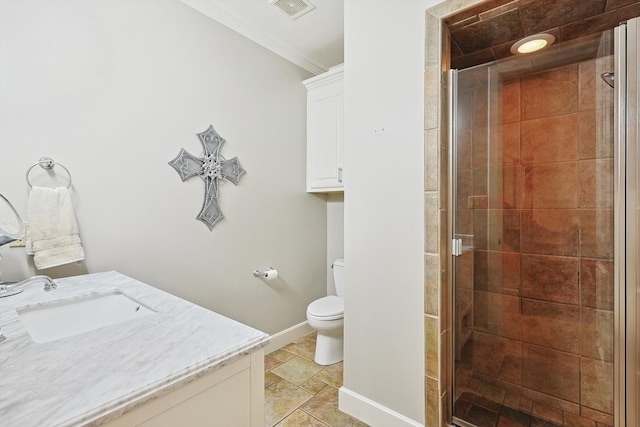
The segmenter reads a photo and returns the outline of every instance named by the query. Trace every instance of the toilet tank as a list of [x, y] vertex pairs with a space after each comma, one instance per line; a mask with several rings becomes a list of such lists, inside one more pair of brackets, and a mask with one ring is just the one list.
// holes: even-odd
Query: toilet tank
[[333, 264], [333, 273], [335, 286], [336, 290], [336, 294], [339, 296], [343, 296], [344, 274], [344, 259], [336, 259]]

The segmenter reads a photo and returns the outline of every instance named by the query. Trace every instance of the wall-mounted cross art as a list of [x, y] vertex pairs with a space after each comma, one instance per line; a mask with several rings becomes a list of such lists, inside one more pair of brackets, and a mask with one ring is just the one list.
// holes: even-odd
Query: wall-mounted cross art
[[197, 175], [205, 181], [205, 190], [203, 207], [196, 218], [205, 223], [211, 230], [220, 219], [224, 218], [218, 202], [218, 190], [220, 181], [226, 179], [237, 185], [240, 178], [245, 172], [237, 157], [227, 160], [219, 154], [220, 149], [225, 140], [215, 130], [211, 124], [206, 131], [197, 135], [201, 142], [204, 150], [201, 157], [197, 157], [182, 149], [177, 156], [169, 163], [178, 173], [183, 181]]

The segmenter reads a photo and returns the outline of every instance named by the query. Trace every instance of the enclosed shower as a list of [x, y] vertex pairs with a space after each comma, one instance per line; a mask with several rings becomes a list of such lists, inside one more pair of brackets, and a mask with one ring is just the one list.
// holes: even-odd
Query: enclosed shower
[[638, 184], [629, 182], [628, 172], [637, 180], [637, 148], [627, 148], [625, 131], [638, 132], [627, 127], [627, 120], [637, 116], [637, 105], [627, 105], [627, 86], [627, 74], [638, 66], [637, 47], [627, 55], [628, 46], [637, 42], [637, 21], [630, 33], [627, 25], [553, 46], [540, 53], [513, 57], [451, 72], [452, 99], [451, 193], [452, 251], [452, 420], [455, 425], [466, 427], [525, 426], [625, 426], [624, 412], [631, 409], [622, 382], [637, 388], [637, 373], [626, 373], [626, 357], [637, 357], [637, 326], [628, 325], [629, 310], [635, 310], [634, 293], [637, 272], [638, 255], [625, 241], [637, 240], [637, 195], [625, 193]]

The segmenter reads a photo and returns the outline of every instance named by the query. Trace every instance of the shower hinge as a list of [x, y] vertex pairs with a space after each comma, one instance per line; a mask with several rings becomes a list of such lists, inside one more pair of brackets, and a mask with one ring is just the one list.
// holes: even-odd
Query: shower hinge
[[462, 255], [463, 252], [462, 239], [452, 239], [452, 255], [454, 256], [458, 256]]

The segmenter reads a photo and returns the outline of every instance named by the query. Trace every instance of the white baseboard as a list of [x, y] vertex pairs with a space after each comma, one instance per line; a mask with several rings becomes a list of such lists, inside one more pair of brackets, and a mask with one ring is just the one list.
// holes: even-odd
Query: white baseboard
[[273, 335], [271, 335], [269, 344], [263, 348], [265, 355], [274, 351], [314, 331], [310, 325], [305, 321]]
[[339, 409], [344, 412], [352, 416], [373, 427], [424, 427], [424, 425], [418, 422], [377, 403], [348, 389], [343, 386], [339, 390]]

